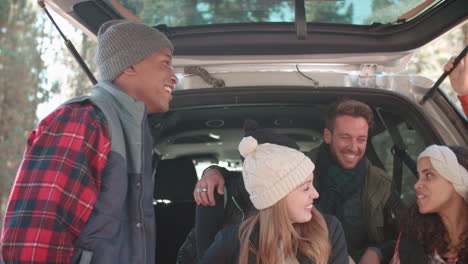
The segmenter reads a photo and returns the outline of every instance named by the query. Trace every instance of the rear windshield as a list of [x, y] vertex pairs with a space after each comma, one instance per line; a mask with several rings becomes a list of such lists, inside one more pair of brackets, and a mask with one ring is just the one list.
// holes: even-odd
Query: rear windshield
[[[165, 24], [171, 27], [180, 26], [259, 22], [294, 22], [295, 1], [291, 0], [157, 0], [153, 1], [137, 0], [121, 0], [122, 4], [142, 19], [145, 23], [154, 25]], [[306, 21], [311, 22], [364, 25], [370, 25], [374, 23], [397, 23], [399, 17], [426, 1], [415, 0], [305, 0]], [[444, 1], [434, 1], [433, 5], [439, 3]]]

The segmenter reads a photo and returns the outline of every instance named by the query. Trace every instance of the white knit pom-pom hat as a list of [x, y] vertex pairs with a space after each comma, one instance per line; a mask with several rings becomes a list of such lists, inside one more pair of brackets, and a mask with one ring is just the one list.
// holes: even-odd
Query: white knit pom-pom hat
[[255, 207], [260, 210], [270, 207], [283, 198], [289, 193], [306, 181], [306, 180], [312, 173], [315, 167], [311, 160], [301, 152], [292, 148], [269, 143], [259, 144], [254, 137], [250, 136], [243, 138], [239, 145], [239, 151], [244, 158], [243, 171], [243, 176], [246, 189], [250, 195], [250, 198]]

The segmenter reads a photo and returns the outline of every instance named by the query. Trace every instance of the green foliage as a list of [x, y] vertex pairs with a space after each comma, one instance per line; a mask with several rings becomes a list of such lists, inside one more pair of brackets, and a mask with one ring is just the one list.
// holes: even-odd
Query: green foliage
[[0, 182], [0, 216], [3, 214], [13, 180], [20, 163], [29, 131], [33, 128], [36, 122], [36, 110], [39, 103], [48, 100], [48, 92], [43, 88], [46, 83], [44, 76], [45, 67], [41, 57], [43, 46], [40, 40], [44, 33], [42, 21], [37, 16], [30, 4], [24, 0], [0, 0], [0, 110]]
[[[294, 2], [263, 0], [196, 0], [174, 1], [169, 0], [163, 1], [141, 0], [123, 0], [122, 3], [141, 18], [146, 23], [152, 25], [165, 24], [171, 27], [177, 26], [198, 25], [230, 23], [263, 22], [294, 22]], [[308, 22], [323, 22], [350, 23], [352, 18], [352, 5], [345, 6], [345, 2], [326, 1], [322, 2], [306, 2], [306, 14]]]
[[373, 0], [372, 5], [372, 10], [373, 12], [385, 9], [390, 6], [394, 4], [396, 2], [400, 2], [397, 0], [398, 1], [386, 0]]
[[144, 0], [143, 4], [144, 8], [141, 12], [140, 16], [146, 23], [161, 24], [166, 24], [170, 26], [178, 26], [204, 24], [223, 23], [250, 22], [259, 22], [266, 21], [271, 13], [279, 11], [278, 8], [283, 5], [278, 2], [273, 2], [269, 0], [261, 0], [253, 1], [243, 0], [237, 1], [195, 0], [181, 1], [177, 2], [173, 1], [159, 1], [155, 2], [150, 0]]
[[352, 23], [353, 11], [353, 5], [351, 4], [347, 6], [345, 2], [326, 1], [320, 2], [306, 2], [306, 14], [308, 22], [318, 22], [335, 23], [348, 24]]
[[3, 27], [3, 26], [6, 21], [8, 17], [8, 15], [10, 8], [10, 0], [0, 0], [0, 26]]
[[[427, 44], [419, 49], [414, 55], [406, 73], [420, 75], [427, 77], [434, 81], [438, 79], [443, 72], [443, 67], [451, 57], [459, 54], [468, 43], [468, 22], [463, 23], [465, 24], [459, 26], [441, 37]], [[441, 87], [447, 94], [453, 98], [453, 102], [457, 104], [461, 109], [461, 107], [455, 93], [450, 84], [449, 78], [446, 78]]]
[[386, 0], [373, 0], [372, 5], [372, 15], [365, 20], [365, 24], [372, 24], [373, 22], [386, 23], [396, 23], [399, 17], [412, 9], [420, 4], [422, 0], [408, 0], [402, 1], [394, 0], [396, 1]]
[[[67, 76], [66, 84], [62, 88], [62, 93], [66, 98], [70, 98], [79, 95], [90, 94], [92, 87], [92, 83], [80, 65], [73, 57], [66, 47], [62, 45], [62, 56], [61, 61], [69, 72]], [[75, 36], [72, 40], [77, 50], [95, 77], [98, 80], [97, 69], [94, 59], [96, 52], [96, 42], [90, 39], [83, 33], [77, 30], [73, 33], [69, 34], [69, 38]]]

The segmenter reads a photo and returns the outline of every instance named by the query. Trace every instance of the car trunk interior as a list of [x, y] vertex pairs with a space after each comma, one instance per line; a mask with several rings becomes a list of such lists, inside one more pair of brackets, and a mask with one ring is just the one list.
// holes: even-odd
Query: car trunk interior
[[[305, 87], [235, 87], [219, 89], [195, 89], [176, 92], [169, 113], [150, 115], [150, 125], [157, 143], [154, 148], [157, 167], [155, 175], [155, 207], [157, 218], [158, 241], [157, 258], [161, 261], [173, 263], [176, 259], [177, 252], [190, 230], [194, 227], [195, 215], [195, 204], [192, 193], [195, 185], [204, 168], [213, 163], [226, 167], [231, 170], [240, 170], [242, 165], [237, 148], [243, 134], [242, 126], [246, 118], [254, 119], [263, 127], [268, 127], [285, 134], [297, 141], [302, 151], [308, 152], [318, 147], [323, 141], [322, 135], [328, 106], [332, 102], [342, 97], [357, 99], [370, 105], [374, 112], [375, 121], [368, 140], [367, 156], [376, 165], [386, 170], [391, 176], [394, 172], [394, 156], [390, 150], [396, 145], [385, 125], [397, 128], [398, 133], [403, 139], [407, 151], [413, 162], [426, 145], [440, 142], [441, 138], [433, 127], [427, 122], [427, 116], [413, 103], [406, 98], [393, 92], [377, 91], [372, 89], [329, 87], [325, 89]], [[402, 176], [394, 180], [401, 193], [401, 197], [407, 205], [414, 201], [414, 192], [412, 187], [416, 179], [414, 174], [407, 166], [401, 165]]]

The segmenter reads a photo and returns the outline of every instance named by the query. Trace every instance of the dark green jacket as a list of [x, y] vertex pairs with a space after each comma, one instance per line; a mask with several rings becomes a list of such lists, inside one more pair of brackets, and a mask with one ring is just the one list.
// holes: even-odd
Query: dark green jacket
[[[375, 166], [365, 157], [365, 161], [367, 174], [365, 175], [364, 184], [362, 191], [361, 202], [362, 214], [365, 219], [369, 243], [381, 243], [384, 239], [384, 225], [386, 221], [390, 223], [390, 219], [385, 219], [385, 216], [397, 215], [401, 212], [385, 212], [385, 210], [392, 210], [401, 211], [402, 204], [398, 197], [392, 197], [396, 205], [392, 206], [387, 204], [391, 197], [392, 191], [392, 178], [383, 170]], [[318, 151], [312, 151], [305, 154], [315, 162], [317, 159]], [[317, 176], [314, 180], [314, 184], [320, 181]]]

